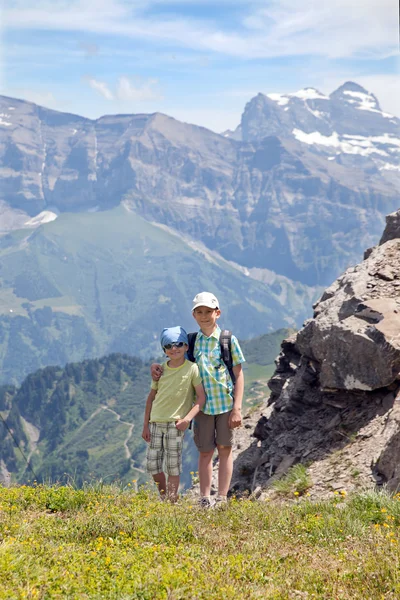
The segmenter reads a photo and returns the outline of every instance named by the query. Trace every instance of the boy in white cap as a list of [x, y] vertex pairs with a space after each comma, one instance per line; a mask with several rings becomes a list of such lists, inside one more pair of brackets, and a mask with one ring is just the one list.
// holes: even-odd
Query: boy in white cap
[[232, 368], [235, 381], [234, 385], [227, 367], [222, 360], [220, 340], [221, 330], [217, 323], [221, 313], [218, 300], [211, 292], [203, 292], [196, 295], [193, 301], [192, 313], [200, 328], [194, 344], [194, 357], [199, 368], [207, 398], [201, 413], [196, 416], [194, 423], [194, 439], [199, 452], [199, 472], [201, 499], [200, 504], [206, 507], [212, 504], [210, 496], [212, 473], [212, 460], [215, 447], [217, 448], [219, 460], [217, 502], [225, 502], [232, 477], [233, 461], [232, 454], [233, 430], [241, 425], [242, 421], [241, 411], [244, 387], [244, 379], [242, 365], [245, 361], [237, 338], [232, 334], [231, 341]]
[[[196, 364], [185, 359], [185, 354], [188, 349], [188, 337], [186, 331], [179, 326], [163, 329], [160, 338], [161, 345], [168, 359], [162, 366], [164, 372], [158, 381], [152, 381], [151, 388], [146, 403], [142, 436], [149, 445], [147, 453], [147, 470], [153, 477], [162, 498], [168, 497], [172, 502], [177, 501], [180, 476], [182, 469], [182, 450], [184, 433], [193, 418], [198, 414], [205, 402], [205, 394], [198, 368]], [[196, 394], [196, 402], [193, 401]]]
[[[233, 430], [241, 425], [242, 421], [241, 411], [244, 387], [244, 378], [241, 364], [245, 362], [237, 337], [231, 336], [230, 350], [232, 358], [232, 369], [235, 383], [233, 383], [228, 368], [222, 359], [220, 339], [221, 331], [217, 324], [221, 313], [218, 300], [211, 292], [200, 292], [193, 300], [192, 314], [200, 328], [194, 344], [193, 356], [198, 366], [206, 394], [206, 401], [202, 411], [197, 414], [194, 421], [194, 440], [199, 452], [200, 505], [204, 507], [212, 506], [213, 502], [210, 496], [212, 477], [212, 460], [215, 448], [217, 448], [219, 461], [217, 502], [225, 502], [232, 477], [233, 463], [232, 451], [233, 437]], [[159, 365], [152, 365], [152, 376], [155, 380], [160, 373]]]

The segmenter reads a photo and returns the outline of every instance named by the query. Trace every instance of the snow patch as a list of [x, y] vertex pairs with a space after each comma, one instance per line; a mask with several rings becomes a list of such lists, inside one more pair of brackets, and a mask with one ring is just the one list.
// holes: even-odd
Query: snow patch
[[12, 124], [11, 122], [3, 120], [3, 116], [5, 119], [10, 117], [10, 115], [5, 113], [0, 113], [0, 125], [5, 126], [11, 126]]
[[396, 171], [400, 171], [400, 165], [396, 165], [389, 163], [384, 163], [383, 165], [379, 167], [379, 170], [387, 170]]
[[8, 110], [15, 110], [15, 107], [8, 107]]
[[376, 99], [371, 94], [360, 92], [348, 91], [344, 91], [343, 93], [356, 99], [348, 99], [348, 102], [352, 104], [360, 104], [356, 108], [360, 110], [363, 110], [377, 113], [386, 118], [393, 119], [393, 115], [382, 111], [378, 107]]
[[291, 98], [298, 98], [305, 101], [318, 99], [329, 100], [329, 97], [322, 94], [313, 88], [306, 88], [300, 90], [296, 92], [285, 94], [273, 93], [267, 94], [267, 97], [276, 102], [280, 106], [284, 106], [288, 104]]
[[293, 93], [289, 94], [289, 96], [294, 97], [301, 98], [299, 99], [307, 100], [320, 99], [329, 100], [329, 97], [326, 96], [317, 91], [315, 88], [305, 88]]
[[352, 135], [344, 134], [343, 137], [356, 140], [360, 143], [368, 143], [369, 141], [381, 144], [385, 144], [393, 146], [398, 146], [400, 149], [400, 138], [394, 137], [387, 133], [379, 136], [368, 136]]
[[42, 212], [25, 222], [25, 226], [34, 227], [47, 223], [48, 223], [57, 219], [57, 214], [51, 211], [42, 211]]
[[357, 107], [357, 109], [362, 110], [366, 110], [370, 112], [378, 113], [379, 114], [383, 117], [386, 118], [393, 119], [393, 115], [382, 111], [377, 109], [364, 107], [365, 106], [359, 106], [361, 107]]
[[275, 93], [271, 93], [267, 95], [267, 97], [276, 102], [277, 102], [279, 106], [284, 106], [289, 103], [290, 98], [287, 95]]
[[306, 133], [298, 129], [293, 129], [292, 133], [298, 141], [311, 145], [317, 145], [336, 148], [343, 153], [352, 154], [358, 154], [364, 156], [369, 156], [373, 154], [388, 156], [388, 153], [377, 146], [383, 144], [396, 147], [391, 149], [398, 150], [396, 146], [400, 146], [400, 139], [386, 134], [379, 136], [373, 136], [367, 137], [356, 135], [344, 135], [340, 138], [337, 132], [333, 132], [331, 136], [325, 136], [319, 132]]
[[317, 118], [321, 119], [325, 118], [326, 115], [327, 114], [320, 111], [311, 109], [310, 107], [307, 107], [309, 111], [310, 112]]

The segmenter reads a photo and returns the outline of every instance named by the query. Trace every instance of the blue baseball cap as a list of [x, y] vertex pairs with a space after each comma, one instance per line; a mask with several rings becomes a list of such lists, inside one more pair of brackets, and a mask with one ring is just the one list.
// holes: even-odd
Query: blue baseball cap
[[164, 328], [161, 333], [160, 338], [160, 342], [163, 349], [165, 345], [179, 342], [183, 342], [184, 344], [188, 344], [188, 336], [185, 330], [179, 326], [175, 326], [177, 327]]

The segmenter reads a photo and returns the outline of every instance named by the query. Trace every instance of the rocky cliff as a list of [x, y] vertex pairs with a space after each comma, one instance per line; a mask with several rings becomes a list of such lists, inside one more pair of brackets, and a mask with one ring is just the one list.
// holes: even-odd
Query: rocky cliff
[[[314, 315], [297, 334], [283, 341], [280, 354], [276, 360], [276, 370], [268, 385], [272, 393], [263, 414], [256, 424], [251, 445], [244, 452], [238, 447], [233, 484], [234, 492], [260, 492], [297, 462], [307, 465], [313, 484], [311, 494], [322, 496], [334, 490], [349, 490], [360, 487], [386, 484], [391, 491], [400, 487], [400, 210], [387, 217], [387, 224], [379, 245], [366, 251], [364, 261], [349, 269], [330, 286], [314, 306]], [[247, 420], [248, 431], [254, 416]]]

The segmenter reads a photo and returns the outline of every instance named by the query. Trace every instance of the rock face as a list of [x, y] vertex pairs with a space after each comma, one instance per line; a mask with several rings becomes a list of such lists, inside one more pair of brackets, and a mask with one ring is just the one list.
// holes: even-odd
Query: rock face
[[[268, 486], [278, 470], [282, 475], [295, 461], [309, 464], [309, 471], [314, 482], [311, 494], [324, 495], [335, 489], [350, 490], [359, 486], [387, 483], [390, 490], [400, 487], [400, 210], [387, 217], [387, 225], [379, 245], [368, 252], [365, 261], [353, 268], [349, 269], [328, 288], [314, 307], [314, 315], [297, 334], [282, 343], [281, 352], [276, 361], [276, 370], [270, 381], [269, 415], [264, 414], [257, 423], [253, 435], [256, 440], [236, 461], [233, 487], [235, 491], [252, 491], [258, 486]], [[243, 464], [247, 465], [248, 477], [243, 477]]]

